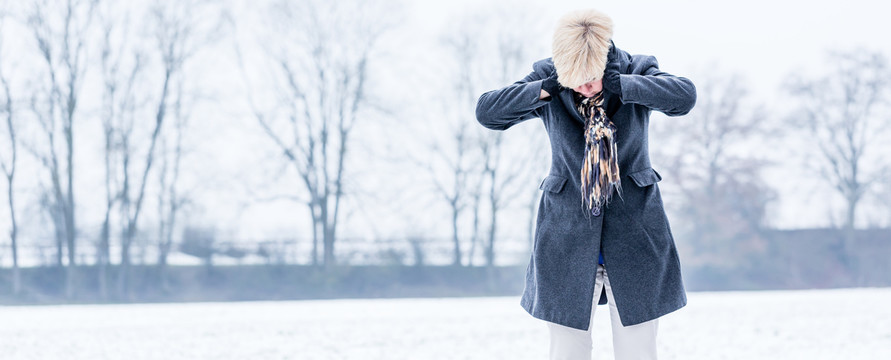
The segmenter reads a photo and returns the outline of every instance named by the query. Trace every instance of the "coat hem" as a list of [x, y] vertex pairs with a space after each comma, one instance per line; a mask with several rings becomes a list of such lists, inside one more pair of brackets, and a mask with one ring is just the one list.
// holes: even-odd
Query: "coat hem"
[[[520, 305], [529, 315], [540, 320], [551, 322], [580, 330], [587, 331], [590, 326], [591, 319], [589, 312], [588, 324], [584, 325], [580, 325], [572, 320], [572, 317], [564, 314], [558, 311], [545, 311], [538, 307], [534, 307], [528, 297], [524, 294], [520, 300]], [[653, 313], [651, 316], [626, 320], [620, 316], [621, 324], [626, 327], [640, 324], [652, 320], [674, 312], [686, 306], [688, 302], [685, 294], [680, 302], [675, 305]]]
[[627, 321], [622, 320], [621, 322], [623, 326], [631, 326], [636, 325], [659, 318], [663, 316], [676, 311], [686, 306], [687, 302], [686, 299], [679, 303], [674, 306], [655, 312], [651, 316]]
[[523, 296], [520, 301], [520, 304], [526, 312], [530, 314], [531, 316], [540, 320], [551, 322], [583, 331], [587, 331], [590, 326], [590, 316], [588, 317], [589, 321], [585, 326], [572, 321], [572, 316], [556, 311], [544, 311], [539, 307], [535, 307], [529, 302], [527, 297]]

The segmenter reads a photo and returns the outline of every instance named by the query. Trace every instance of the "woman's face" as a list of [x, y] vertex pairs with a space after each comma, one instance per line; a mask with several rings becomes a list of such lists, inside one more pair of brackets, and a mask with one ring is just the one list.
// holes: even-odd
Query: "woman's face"
[[602, 78], [595, 80], [574, 88], [575, 91], [581, 94], [586, 97], [592, 97], [602, 90]]

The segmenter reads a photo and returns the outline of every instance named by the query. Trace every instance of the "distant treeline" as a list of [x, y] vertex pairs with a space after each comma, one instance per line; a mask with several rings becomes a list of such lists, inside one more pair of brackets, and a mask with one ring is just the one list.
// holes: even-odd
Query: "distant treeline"
[[[17, 298], [10, 293], [11, 269], [0, 269], [0, 304], [93, 303], [273, 300], [352, 298], [487, 296], [520, 295], [524, 283], [525, 265], [497, 266], [410, 265], [392, 262], [386, 265], [342, 265], [325, 270], [322, 266], [282, 264], [215, 266], [210, 264], [191, 266], [167, 266], [164, 272], [167, 280], [162, 280], [162, 273], [156, 265], [134, 265], [132, 269], [133, 286], [125, 298], [119, 298], [115, 292], [105, 298], [99, 294], [97, 266], [81, 266], [78, 272], [80, 286], [72, 299], [65, 299], [65, 268], [53, 266], [22, 268], [23, 291]], [[886, 261], [891, 253], [890, 229], [862, 230], [859, 234], [856, 256], [852, 270], [839, 259], [836, 236], [843, 236], [840, 231], [829, 229], [807, 229], [803, 230], [780, 230], [770, 233], [776, 240], [769, 242], [769, 247], [728, 260], [725, 266], [681, 260], [686, 288], [690, 291], [796, 289], [877, 286], [891, 286], [891, 263]], [[107, 275], [114, 278], [118, 267], [112, 266]]]

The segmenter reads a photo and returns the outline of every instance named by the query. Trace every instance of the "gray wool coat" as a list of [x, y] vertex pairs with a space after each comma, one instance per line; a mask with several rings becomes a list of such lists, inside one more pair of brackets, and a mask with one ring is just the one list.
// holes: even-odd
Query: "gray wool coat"
[[[491, 130], [505, 130], [520, 122], [535, 118], [542, 120], [550, 141], [552, 157], [549, 173], [539, 185], [542, 192], [537, 215], [532, 253], [526, 271], [526, 282], [519, 304], [533, 317], [586, 331], [590, 323], [599, 253], [603, 252], [613, 294], [623, 327], [654, 319], [683, 307], [687, 302], [677, 250], [665, 212], [658, 184], [662, 177], [651, 165], [648, 150], [648, 124], [651, 111], [655, 110], [670, 116], [686, 115], [696, 103], [696, 88], [690, 80], [661, 71], [654, 55], [632, 55], [616, 47], [620, 69], [621, 95], [604, 90], [607, 115], [617, 127], [616, 136], [622, 195], [615, 194], [598, 216], [587, 216], [582, 206], [580, 172], [585, 145], [583, 135], [584, 121], [573, 105], [572, 89], [563, 88], [559, 93], [543, 100], [539, 99], [542, 81], [556, 71], [551, 58], [536, 61], [531, 72], [525, 78], [505, 87], [485, 92], [477, 99], [476, 116], [479, 123]], [[604, 291], [598, 304], [607, 303]]]

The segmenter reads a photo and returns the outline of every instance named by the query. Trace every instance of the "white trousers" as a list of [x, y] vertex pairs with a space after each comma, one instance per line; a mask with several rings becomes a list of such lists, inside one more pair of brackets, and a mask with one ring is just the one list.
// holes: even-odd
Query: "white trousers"
[[[614, 299], [604, 265], [598, 264], [592, 304], [591, 319], [593, 318], [601, 292], [605, 289], [610, 311], [613, 347], [616, 360], [657, 360], [656, 339], [658, 324], [658, 318], [642, 323], [626, 327], [621, 324], [617, 306]], [[550, 338], [550, 360], [591, 360], [593, 347], [591, 322], [587, 331], [580, 330], [551, 322], [545, 321], [549, 328]]]

